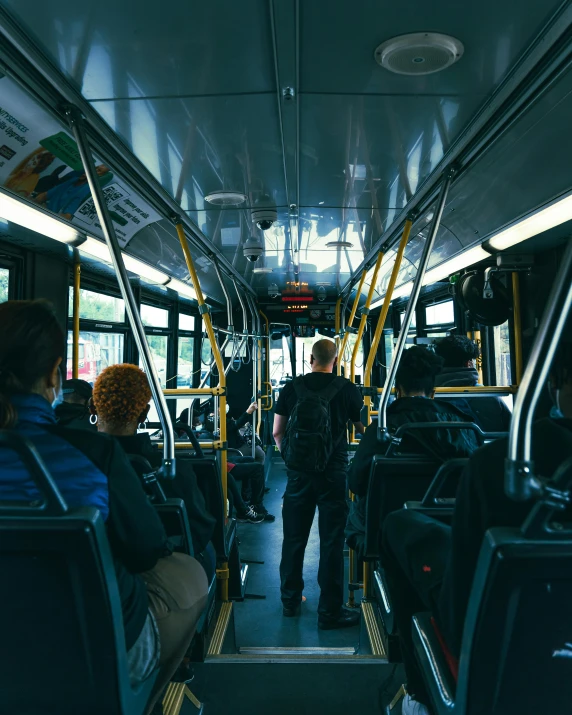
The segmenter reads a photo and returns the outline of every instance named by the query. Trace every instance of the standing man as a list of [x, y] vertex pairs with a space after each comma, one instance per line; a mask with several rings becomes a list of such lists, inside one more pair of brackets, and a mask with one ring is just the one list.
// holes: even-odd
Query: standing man
[[360, 417], [363, 400], [359, 389], [348, 380], [332, 374], [337, 361], [336, 346], [332, 341], [323, 338], [313, 345], [310, 361], [312, 373], [296, 378], [284, 386], [276, 406], [273, 435], [286, 464], [288, 478], [283, 507], [283, 526], [284, 536], [280, 569], [283, 615], [289, 617], [299, 615], [304, 585], [303, 574], [304, 555], [317, 505], [319, 512], [320, 558], [318, 581], [321, 591], [318, 609], [318, 628], [325, 629], [349, 627], [358, 624], [359, 613], [343, 610], [344, 574], [344, 529], [347, 515], [346, 490], [347, 452], [347, 424], [351, 419], [358, 434], [365, 432]]

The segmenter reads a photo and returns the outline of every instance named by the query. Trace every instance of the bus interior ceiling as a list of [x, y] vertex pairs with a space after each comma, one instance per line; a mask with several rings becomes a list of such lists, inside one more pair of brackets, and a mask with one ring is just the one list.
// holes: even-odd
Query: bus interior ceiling
[[[251, 0], [192, 3], [173, 0], [168, 7], [148, 2], [0, 0], [0, 279], [6, 269], [11, 281], [0, 298], [48, 298], [71, 332], [72, 264], [81, 260], [81, 288], [119, 299], [117, 276], [87, 183], [69, 120], [71, 106], [81, 114], [137, 303], [166, 311], [166, 322], [144, 323], [162, 388], [196, 388], [218, 384], [195, 285], [175, 224], [181, 222], [220, 344], [231, 334], [223, 357], [228, 369], [227, 393], [231, 417], [241, 414], [255, 394], [265, 408], [259, 429], [273, 473], [267, 507], [279, 515], [286, 476], [272, 442], [272, 397], [286, 377], [308, 372], [311, 343], [320, 335], [342, 341], [352, 306], [354, 330], [366, 315], [356, 379], [360, 383], [407, 219], [412, 224], [394, 289], [371, 382], [381, 388], [425, 245], [436, 223], [437, 231], [411, 330], [411, 341], [430, 342], [453, 328], [462, 333], [480, 329], [479, 320], [461, 304], [455, 285], [461, 273], [491, 269], [513, 299], [512, 272], [519, 273], [521, 338], [526, 363], [547, 296], [572, 229], [572, 152], [569, 138], [572, 109], [572, 2], [493, 0], [471, 3], [413, 0], [403, 5], [364, 0], [352, 8], [339, 0]], [[255, 525], [241, 530], [241, 557], [251, 562], [249, 590], [267, 598], [242, 601], [232, 613], [237, 640], [212, 659], [237, 693], [247, 664], [265, 665], [281, 658], [290, 675], [278, 676], [271, 668], [261, 676], [281, 689], [291, 679], [315, 677], [302, 674], [305, 651], [322, 667], [330, 656], [345, 664], [353, 648], [363, 663], [383, 667], [388, 690], [402, 677], [368, 639], [372, 631], [317, 633], [307, 613], [302, 623], [280, 621], [278, 566], [281, 536], [277, 528], [261, 544]], [[98, 309], [82, 318], [83, 378], [94, 381], [101, 349], [86, 334], [98, 330], [118, 336], [114, 361], [139, 360], [126, 316], [120, 320]], [[491, 367], [492, 336], [483, 325], [486, 386], [516, 385], [513, 344], [505, 370]], [[324, 671], [322, 686], [303, 708], [285, 694], [284, 712], [315, 710], [336, 675]], [[363, 672], [362, 705], [377, 713], [380, 677]], [[307, 556], [307, 598], [315, 605], [318, 591], [310, 576], [319, 554], [315, 524]], [[426, 39], [394, 48], [384, 61], [378, 45], [409, 33], [420, 33]], [[197, 693], [215, 704], [212, 672], [202, 666]], [[428, 321], [426, 308], [454, 298], [450, 317]], [[441, 218], [436, 216], [439, 193], [447, 175], [453, 175]], [[353, 336], [347, 333], [348, 346], [340, 358], [348, 376]], [[171, 418], [192, 400], [169, 400]], [[256, 335], [269, 339], [257, 354]], [[65, 181], [75, 182], [72, 194], [62, 192]], [[515, 340], [512, 302], [510, 342]], [[258, 377], [253, 361], [262, 356]]]

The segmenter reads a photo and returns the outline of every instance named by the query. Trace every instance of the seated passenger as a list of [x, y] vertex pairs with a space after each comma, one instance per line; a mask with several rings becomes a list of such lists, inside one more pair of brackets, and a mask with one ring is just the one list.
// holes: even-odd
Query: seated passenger
[[[13, 430], [29, 439], [37, 448], [69, 507], [92, 506], [98, 508], [106, 524], [110, 547], [114, 558], [119, 593], [122, 605], [129, 672], [133, 684], [146, 680], [159, 664], [160, 670], [151, 700], [157, 699], [186, 652], [206, 601], [207, 585], [203, 569], [193, 558], [180, 554], [171, 554], [164, 529], [155, 511], [149, 503], [123, 451], [115, 441], [105, 436], [62, 427], [57, 424], [53, 405], [60, 401], [62, 380], [60, 373], [65, 337], [49, 304], [44, 301], [10, 301], [0, 305], [0, 428]], [[29, 501], [38, 498], [38, 493], [21, 461], [7, 448], [0, 451], [0, 501]]]
[[[396, 400], [388, 406], [386, 415], [388, 431], [393, 434], [399, 426], [409, 423], [444, 421], [471, 422], [471, 418], [449, 403], [433, 398], [436, 377], [442, 368], [442, 359], [424, 347], [414, 346], [403, 353], [396, 376]], [[386, 454], [388, 443], [380, 443], [377, 438], [377, 423], [375, 419], [365, 431], [349, 469], [348, 478], [349, 489], [357, 496], [352, 504], [346, 528], [346, 541], [362, 560], [365, 538], [366, 498], [373, 456]], [[399, 451], [405, 454], [421, 454], [443, 461], [453, 458], [469, 456], [478, 446], [475, 434], [469, 430], [438, 429], [404, 435]]]
[[93, 388], [87, 381], [79, 379], [69, 379], [64, 381], [62, 386], [63, 402], [57, 405], [55, 409], [58, 425], [64, 427], [87, 430], [95, 433], [97, 429], [96, 425], [90, 421], [90, 413], [89, 406], [92, 394]]
[[[483, 446], [472, 456], [459, 485], [452, 528], [418, 512], [402, 510], [391, 513], [385, 521], [382, 540], [383, 563], [391, 594], [408, 684], [408, 696], [402, 712], [420, 715], [429, 712], [420, 704], [428, 702], [424, 686], [415, 659], [411, 637], [411, 618], [417, 612], [431, 610], [452, 657], [459, 657], [466, 612], [478, 558], [485, 532], [494, 527], [520, 527], [530, 512], [533, 502], [517, 502], [508, 498], [504, 491], [504, 463], [507, 453], [508, 439], [500, 439]], [[539, 420], [533, 425], [532, 456], [538, 474], [549, 479], [561, 464], [572, 455], [572, 343], [562, 340], [551, 368], [550, 384], [558, 417]], [[569, 509], [565, 521], [572, 517]]]
[[[232, 449], [240, 450], [245, 457], [251, 457], [251, 446], [247, 444], [247, 441], [241, 433], [242, 428], [248, 423], [252, 421], [251, 417], [258, 407], [257, 403], [251, 403], [247, 409], [241, 416], [236, 419], [230, 418], [227, 413], [227, 439], [228, 447]], [[263, 464], [265, 460], [265, 451], [258, 445], [256, 445], [255, 460]], [[189, 417], [189, 409], [184, 409], [177, 420], [188, 425]], [[206, 407], [207, 417], [205, 414], [205, 426], [208, 421], [209, 426], [213, 424], [212, 403], [210, 403], [210, 411]], [[214, 431], [207, 428], [207, 431]], [[229, 407], [227, 403], [227, 412]]]
[[[139, 455], [148, 461], [153, 468], [161, 467], [162, 455], [152, 443], [147, 432], [137, 433], [138, 425], [146, 422], [152, 395], [146, 374], [138, 367], [130, 364], [118, 364], [106, 368], [96, 380], [93, 392], [92, 414], [97, 416], [97, 427], [99, 432], [113, 436], [120, 443], [127, 455]], [[161, 485], [167, 497], [182, 499], [186, 506], [196, 559], [203, 565], [209, 577], [214, 573], [216, 559], [212, 545], [207, 549], [211, 540], [216, 522], [215, 517], [208, 513], [203, 495], [198, 486], [190, 459], [178, 456], [176, 462], [177, 474], [175, 479], [161, 480]]]
[[[476, 386], [479, 380], [479, 376], [474, 364], [479, 355], [479, 349], [476, 343], [467, 337], [459, 335], [451, 335], [436, 342], [434, 351], [445, 361], [441, 374], [436, 377], [435, 387], [457, 387]], [[484, 432], [507, 432], [510, 426], [511, 412], [501, 397], [485, 396], [467, 398], [460, 396], [453, 398], [446, 397], [446, 401], [456, 406], [464, 412], [472, 415], [474, 421]]]
[[[228, 458], [228, 469], [234, 480], [242, 482], [242, 494], [241, 502], [235, 502], [237, 510], [237, 520], [242, 522], [259, 523], [258, 516], [262, 515], [264, 521], [275, 522], [275, 516], [269, 513], [263, 503], [265, 490], [264, 471], [264, 465], [258, 461], [254, 461], [252, 457], [242, 456], [235, 456], [231, 453]], [[205, 419], [201, 435], [205, 438], [210, 440], [214, 439], [214, 423], [211, 416]], [[247, 513], [242, 510], [242, 501], [246, 505]]]

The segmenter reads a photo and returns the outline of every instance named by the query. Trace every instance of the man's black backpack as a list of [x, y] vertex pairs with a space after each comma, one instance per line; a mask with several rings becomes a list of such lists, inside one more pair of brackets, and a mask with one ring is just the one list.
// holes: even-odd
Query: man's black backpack
[[288, 469], [309, 472], [324, 472], [336, 446], [332, 433], [330, 406], [331, 400], [340, 392], [349, 381], [345, 378], [339, 376], [334, 379], [327, 388], [317, 391], [311, 391], [305, 386], [303, 377], [299, 376], [293, 380], [292, 384], [297, 396], [297, 401], [287, 423], [285, 434], [282, 443], [282, 455]]

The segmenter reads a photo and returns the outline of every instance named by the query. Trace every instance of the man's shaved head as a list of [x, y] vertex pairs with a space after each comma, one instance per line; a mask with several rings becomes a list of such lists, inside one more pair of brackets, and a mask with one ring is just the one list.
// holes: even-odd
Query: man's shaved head
[[337, 354], [336, 344], [332, 341], [327, 339], [322, 339], [313, 344], [312, 350], [312, 355], [316, 363], [321, 367], [327, 367], [333, 364]]

